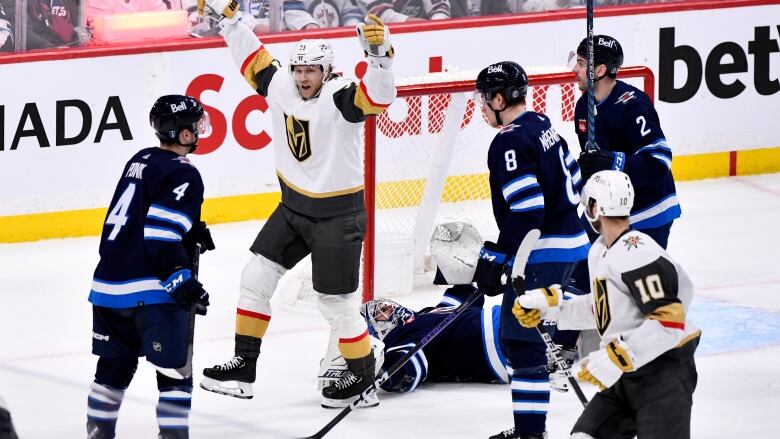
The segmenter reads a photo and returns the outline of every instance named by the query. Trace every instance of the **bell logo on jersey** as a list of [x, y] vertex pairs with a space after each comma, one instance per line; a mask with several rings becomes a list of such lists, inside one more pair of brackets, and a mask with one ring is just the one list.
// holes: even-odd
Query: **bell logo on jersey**
[[594, 301], [595, 306], [596, 322], [597, 329], [600, 335], [603, 335], [611, 322], [611, 317], [607, 293], [607, 284], [606, 279], [597, 278], [593, 283]]
[[303, 162], [311, 156], [309, 128], [309, 121], [305, 120], [299, 120], [292, 116], [285, 114], [287, 137], [288, 145], [293, 155], [299, 162]]

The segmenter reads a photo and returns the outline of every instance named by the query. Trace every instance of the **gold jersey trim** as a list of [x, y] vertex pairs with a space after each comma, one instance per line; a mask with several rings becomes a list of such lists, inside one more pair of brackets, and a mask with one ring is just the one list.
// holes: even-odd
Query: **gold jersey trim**
[[317, 193], [305, 190], [293, 184], [282, 175], [280, 171], [277, 170], [277, 176], [284, 184], [294, 191], [311, 198], [327, 198], [356, 193], [364, 190], [364, 185], [360, 185], [355, 187], [341, 190]]

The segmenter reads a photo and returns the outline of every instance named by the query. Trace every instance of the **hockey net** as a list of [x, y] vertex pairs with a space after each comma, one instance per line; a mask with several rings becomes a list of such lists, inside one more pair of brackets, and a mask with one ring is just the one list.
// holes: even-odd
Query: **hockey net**
[[[435, 266], [430, 262], [429, 243], [436, 224], [448, 221], [465, 221], [475, 226], [484, 239], [494, 239], [498, 232], [492, 213], [487, 165], [487, 150], [497, 130], [489, 126], [472, 99], [476, 72], [433, 73], [422, 77], [398, 80], [398, 98], [382, 116], [365, 121], [366, 205], [369, 218], [363, 256], [360, 290], [364, 300], [412, 293], [416, 282], [430, 282]], [[529, 68], [528, 109], [548, 116], [556, 129], [566, 140], [573, 153], [577, 154], [579, 149], [573, 126], [575, 104], [580, 95], [573, 72], [542, 72]], [[282, 302], [294, 305], [314, 306], [316, 295], [311, 284], [311, 266], [308, 257], [281, 281]], [[625, 67], [620, 70], [620, 78], [642, 89], [652, 98], [654, 80], [652, 71], [645, 67]]]

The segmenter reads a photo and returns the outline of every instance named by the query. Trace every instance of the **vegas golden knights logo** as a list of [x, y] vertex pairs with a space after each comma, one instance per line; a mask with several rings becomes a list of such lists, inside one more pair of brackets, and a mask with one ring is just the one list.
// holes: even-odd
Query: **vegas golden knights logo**
[[285, 118], [287, 135], [287, 142], [292, 154], [298, 161], [303, 162], [311, 156], [311, 148], [309, 130], [309, 121], [305, 120], [299, 120], [292, 116], [285, 114]]
[[603, 335], [606, 331], [611, 321], [611, 318], [607, 292], [607, 283], [605, 279], [597, 278], [593, 283], [594, 298], [596, 315], [596, 323], [597, 329], [600, 335]]

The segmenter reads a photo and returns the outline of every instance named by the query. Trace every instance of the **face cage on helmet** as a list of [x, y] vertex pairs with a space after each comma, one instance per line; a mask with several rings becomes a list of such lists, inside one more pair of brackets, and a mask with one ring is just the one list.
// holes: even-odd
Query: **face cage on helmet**
[[404, 324], [410, 318], [414, 316], [414, 312], [393, 301], [388, 299], [378, 299], [365, 303], [361, 308], [361, 314], [367, 322], [369, 334], [381, 340], [391, 331], [396, 327]]

